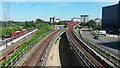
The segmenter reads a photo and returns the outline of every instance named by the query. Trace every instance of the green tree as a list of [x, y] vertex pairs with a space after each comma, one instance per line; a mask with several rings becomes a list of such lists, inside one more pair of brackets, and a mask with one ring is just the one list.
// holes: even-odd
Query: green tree
[[12, 28], [14, 32], [15, 31], [19, 31], [23, 28], [19, 26], [16, 26]]
[[82, 26], [86, 26], [88, 24], [84, 22], [80, 22], [82, 23], [80, 25]]
[[10, 27], [4, 27], [2, 30], [2, 36], [10, 36], [13, 31]]
[[91, 21], [87, 22], [87, 25], [89, 29], [93, 27], [92, 26], [93, 20], [89, 20]]
[[35, 23], [43, 23], [44, 21], [40, 19], [36, 19]]
[[87, 22], [87, 25], [89, 29], [92, 28], [92, 30], [95, 30], [97, 26], [96, 22], [93, 20], [89, 20], [91, 21]]

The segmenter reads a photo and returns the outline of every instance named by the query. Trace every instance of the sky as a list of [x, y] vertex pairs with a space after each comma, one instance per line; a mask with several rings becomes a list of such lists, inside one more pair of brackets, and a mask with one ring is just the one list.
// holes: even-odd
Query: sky
[[118, 2], [120, 0], [0, 0], [0, 1], [5, 2]]
[[[79, 18], [81, 16], [79, 15], [87, 14], [91, 17], [89, 18], [92, 19], [99, 17], [100, 19], [102, 16], [102, 7], [116, 4], [119, 2], [9, 2], [10, 10], [10, 19], [15, 21], [19, 21], [34, 20], [38, 18], [42, 19], [46, 21], [48, 21], [50, 17], [56, 16], [54, 17], [59, 18], [62, 20], [66, 20], [64, 19], [71, 20], [71, 18], [75, 17]], [[4, 7], [3, 7], [4, 3], [0, 3], [0, 6], [3, 6], [0, 8], [0, 17], [3, 21], [3, 18], [4, 20], [3, 15], [5, 12], [3, 12], [3, 8], [6, 8]]]

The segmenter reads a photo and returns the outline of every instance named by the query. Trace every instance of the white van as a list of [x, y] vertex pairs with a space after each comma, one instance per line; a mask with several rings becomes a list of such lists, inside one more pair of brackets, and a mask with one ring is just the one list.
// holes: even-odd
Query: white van
[[104, 30], [100, 30], [99, 29], [98, 34], [106, 34], [106, 31]]

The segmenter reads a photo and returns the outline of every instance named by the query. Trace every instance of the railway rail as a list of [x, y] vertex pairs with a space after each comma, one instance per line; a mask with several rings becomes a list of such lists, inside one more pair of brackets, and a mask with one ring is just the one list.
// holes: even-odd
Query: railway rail
[[21, 37], [17, 39], [10, 42], [9, 41], [9, 46], [5, 48], [0, 51], [0, 63], [4, 61], [5, 60], [15, 52], [18, 47], [19, 49], [20, 45], [21, 45], [26, 41], [32, 37], [37, 31], [38, 30], [33, 30], [35, 31], [30, 32], [25, 35], [24, 35]]
[[[47, 49], [51, 41], [54, 41], [52, 40], [56, 35], [57, 34], [62, 30], [58, 29], [60, 30], [57, 30], [53, 32], [47, 36], [34, 47], [31, 49], [32, 50], [28, 52], [29, 55], [26, 54], [26, 56], [24, 56], [20, 59], [22, 60], [20, 60], [14, 65], [17, 66], [42, 66], [41, 63], [41, 61], [43, 65], [45, 61], [44, 58], [46, 59], [46, 58], [42, 56], [46, 56], [45, 55], [46, 50], [49, 50]], [[25, 60], [22, 58], [27, 58]], [[44, 62], [43, 63], [43, 61], [44, 61]]]
[[69, 28], [68, 26], [67, 33], [72, 40], [76, 45], [84, 54], [95, 66], [94, 67], [101, 68], [105, 68], [105, 67], [109, 68], [113, 68], [111, 66], [104, 61], [98, 56], [87, 47], [84, 45], [86, 44], [84, 44], [77, 38], [73, 32], [73, 27], [75, 26], [70, 26]]

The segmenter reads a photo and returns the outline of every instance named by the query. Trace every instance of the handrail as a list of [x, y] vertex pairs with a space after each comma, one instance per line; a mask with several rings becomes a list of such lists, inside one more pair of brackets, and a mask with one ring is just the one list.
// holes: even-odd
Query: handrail
[[[9, 62], [4, 65], [6, 66], [2, 66], [0, 63], [0, 67], [13, 67], [16, 62], [29, 50], [30, 50], [32, 46], [34, 46], [40, 39], [41, 41], [41, 36], [39, 36], [39, 38], [33, 41], [34, 42], [28, 45], [26, 46], [28, 47], [26, 47], [19, 52], [20, 53], [15, 56], [11, 58], [13, 59], [9, 60]], [[47, 35], [47, 33], [43, 34], [46, 35]]]
[[66, 33], [67, 37], [69, 42], [70, 42], [71, 46], [79, 57], [80, 57], [87, 67], [95, 67], [95, 66], [84, 54], [76, 45], [73, 41], [69, 36], [67, 32]]
[[[119, 58], [110, 53], [107, 50], [103, 48], [104, 47], [96, 46], [98, 44], [92, 43], [86, 39], [80, 36], [78, 36], [77, 32], [75, 31], [75, 29], [73, 29], [75, 35], [78, 36], [79, 39], [80, 39], [79, 37], [81, 37], [82, 40], [88, 44], [89, 44], [89, 47], [91, 47], [93, 49], [98, 52], [97, 53], [103, 56], [108, 60], [110, 61], [113, 62], [110, 64], [108, 64], [112, 66], [112, 65], [120, 67], [120, 60], [118, 59]], [[106, 54], [109, 54], [110, 55], [110, 57], [112, 56], [113, 57], [118, 61], [114, 62], [115, 60], [108, 57], [108, 58]], [[105, 52], [105, 54], [101, 53], [100, 51], [102, 51]], [[74, 28], [77, 27], [77, 25], [76, 26], [74, 26]], [[98, 49], [101, 49], [98, 51]], [[102, 59], [103, 59], [103, 58]], [[112, 63], [113, 63], [113, 64]], [[111, 65], [112, 64], [112, 65]], [[115, 65], [114, 65], [115, 64]]]
[[67, 30], [63, 29], [61, 30], [56, 34], [47, 47], [47, 48], [42, 56], [41, 60], [40, 58], [41, 62], [37, 65], [40, 66], [46, 66], [46, 62], [48, 58], [48, 56], [52, 47], [55, 42], [55, 41]]

